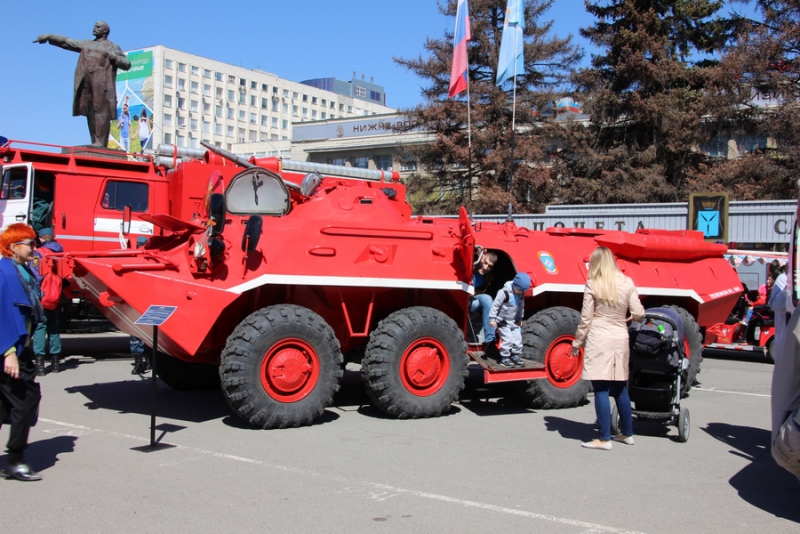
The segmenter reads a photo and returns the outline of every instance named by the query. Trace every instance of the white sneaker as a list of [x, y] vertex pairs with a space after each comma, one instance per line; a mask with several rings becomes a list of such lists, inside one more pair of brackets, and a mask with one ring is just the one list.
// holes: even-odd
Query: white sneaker
[[634, 445], [634, 440], [633, 436], [625, 436], [621, 434], [619, 434], [615, 436], [612, 436], [612, 440], [630, 445]]
[[581, 443], [582, 447], [591, 449], [610, 450], [612, 449], [612, 441], [602, 441], [597, 439], [595, 440]]

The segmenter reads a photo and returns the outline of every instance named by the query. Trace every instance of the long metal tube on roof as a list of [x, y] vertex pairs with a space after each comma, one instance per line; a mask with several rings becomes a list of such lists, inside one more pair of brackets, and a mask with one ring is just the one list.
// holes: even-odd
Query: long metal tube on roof
[[176, 157], [182, 159], [195, 159], [202, 160], [206, 151], [202, 149], [197, 149], [182, 147], [176, 147], [175, 145], [167, 144], [159, 144], [156, 150], [156, 155], [172, 158]]
[[329, 175], [358, 178], [370, 180], [380, 180], [385, 177], [391, 179], [391, 173], [387, 173], [381, 170], [365, 169], [361, 168], [301, 161], [287, 160], [283, 160], [282, 165], [284, 170], [299, 172], [317, 172], [323, 175]]

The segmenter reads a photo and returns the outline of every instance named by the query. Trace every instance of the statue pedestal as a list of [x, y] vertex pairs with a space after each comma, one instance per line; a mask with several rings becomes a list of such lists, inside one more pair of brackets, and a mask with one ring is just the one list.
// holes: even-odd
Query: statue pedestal
[[71, 148], [66, 147], [62, 149], [62, 153], [67, 154], [72, 153], [77, 156], [86, 156], [118, 160], [128, 160], [128, 155], [122, 149], [103, 148], [92, 145], [79, 145]]

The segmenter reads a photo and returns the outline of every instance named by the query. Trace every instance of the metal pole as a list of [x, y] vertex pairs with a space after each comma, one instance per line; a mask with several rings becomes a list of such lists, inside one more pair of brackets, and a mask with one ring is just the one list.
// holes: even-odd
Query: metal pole
[[157, 360], [158, 326], [154, 324], [153, 337], [153, 343], [151, 361], [151, 414], [150, 437], [150, 448], [152, 449], [156, 447], [155, 439], [157, 388]]

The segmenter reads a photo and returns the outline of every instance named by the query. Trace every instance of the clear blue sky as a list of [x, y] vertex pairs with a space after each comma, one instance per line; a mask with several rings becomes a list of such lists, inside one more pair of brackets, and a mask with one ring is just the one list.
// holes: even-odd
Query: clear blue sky
[[[89, 143], [85, 118], [70, 116], [74, 70], [78, 55], [52, 46], [31, 43], [39, 34], [48, 33], [89, 40], [95, 20], [105, 20], [111, 27], [110, 39], [127, 51], [159, 44], [226, 63], [264, 70], [293, 81], [322, 77], [334, 77], [348, 81], [355, 71], [387, 89], [387, 106], [405, 108], [419, 104], [421, 80], [392, 61], [392, 56], [415, 57], [422, 54], [426, 37], [441, 38], [445, 31], [452, 31], [453, 21], [439, 14], [436, 0], [403, 0], [395, 3], [387, 0], [312, 0], [289, 2], [284, 0], [192, 1], [137, 2], [28, 0], [4, 2], [2, 16], [3, 78], [0, 84], [0, 135], [10, 138], [66, 145]], [[554, 32], [559, 35], [573, 34], [579, 42], [578, 29], [592, 24], [592, 18], [584, 9], [583, 0], [558, 0], [547, 17], [555, 20]]]

